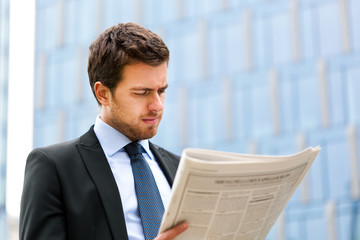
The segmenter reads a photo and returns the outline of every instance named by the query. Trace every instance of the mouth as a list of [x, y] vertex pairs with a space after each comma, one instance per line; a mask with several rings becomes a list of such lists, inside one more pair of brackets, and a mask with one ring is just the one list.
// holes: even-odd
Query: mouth
[[157, 124], [159, 121], [159, 117], [151, 117], [147, 118], [143, 118], [142, 121], [147, 124], [152, 125]]

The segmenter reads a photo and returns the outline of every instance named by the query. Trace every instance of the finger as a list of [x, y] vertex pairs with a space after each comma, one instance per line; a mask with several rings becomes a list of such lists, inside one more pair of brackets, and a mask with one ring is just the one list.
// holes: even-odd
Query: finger
[[154, 240], [170, 240], [174, 238], [183, 232], [188, 228], [188, 224], [185, 222], [183, 222], [168, 230], [164, 232], [157, 236]]

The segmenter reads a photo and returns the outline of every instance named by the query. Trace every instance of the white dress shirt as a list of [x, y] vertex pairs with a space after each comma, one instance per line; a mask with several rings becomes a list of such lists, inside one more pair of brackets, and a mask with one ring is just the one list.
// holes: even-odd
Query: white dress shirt
[[[95, 123], [94, 130], [108, 161], [118, 187], [121, 199], [129, 240], [144, 240], [144, 236], [138, 209], [137, 199], [136, 194], [130, 159], [125, 151], [124, 147], [131, 142], [127, 137], [103, 121], [98, 116]], [[150, 167], [156, 181], [165, 209], [169, 202], [171, 191], [169, 184], [150, 150], [148, 140], [141, 140], [140, 143], [146, 151], [143, 155]]]

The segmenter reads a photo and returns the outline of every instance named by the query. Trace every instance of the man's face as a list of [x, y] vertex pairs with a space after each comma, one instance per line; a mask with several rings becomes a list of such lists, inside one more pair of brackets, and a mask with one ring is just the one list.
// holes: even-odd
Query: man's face
[[163, 114], [165, 95], [165, 91], [168, 85], [167, 76], [167, 63], [166, 62], [156, 67], [141, 63], [131, 64], [124, 67], [123, 78], [118, 84], [112, 93], [108, 94], [109, 98], [107, 105], [102, 108], [101, 119], [133, 141], [151, 138], [156, 134], [160, 122]]

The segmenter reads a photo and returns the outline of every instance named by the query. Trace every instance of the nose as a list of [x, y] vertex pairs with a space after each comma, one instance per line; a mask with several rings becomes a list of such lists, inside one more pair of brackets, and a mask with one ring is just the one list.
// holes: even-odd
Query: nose
[[148, 106], [150, 111], [157, 112], [159, 112], [163, 110], [164, 104], [164, 97], [158, 93], [156, 92], [155, 92], [152, 97]]

